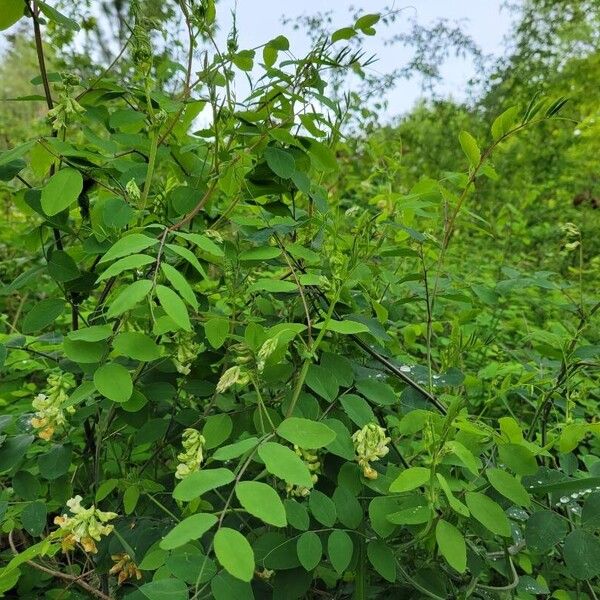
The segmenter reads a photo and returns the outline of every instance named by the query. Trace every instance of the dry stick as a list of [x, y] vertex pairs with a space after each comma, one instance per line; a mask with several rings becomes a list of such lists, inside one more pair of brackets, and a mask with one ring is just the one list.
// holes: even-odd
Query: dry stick
[[[35, 44], [38, 61], [44, 92], [46, 103], [49, 110], [52, 110], [54, 106], [52, 98], [45, 60], [41, 31], [38, 18], [38, 10], [34, 1], [31, 5], [27, 2], [27, 7], [33, 19]], [[63, 246], [59, 229], [53, 228], [53, 233], [57, 250], [62, 250]], [[50, 168], [50, 176], [54, 175], [54, 162]], [[53, 128], [51, 135], [56, 138], [57, 133]]]
[[[35, 43], [39, 67], [47, 105], [49, 110], [54, 108], [46, 66], [40, 25], [38, 18], [39, 10], [36, 6], [35, 1], [31, 5], [27, 2], [27, 7], [33, 19]], [[71, 300], [72, 324], [74, 329], [78, 329], [79, 313], [75, 295], [71, 295]], [[53, 228], [53, 233], [57, 250], [62, 251], [63, 245], [60, 232], [57, 228]], [[55, 167], [54, 162], [50, 169], [50, 176], [54, 175]], [[52, 136], [56, 137], [57, 133], [56, 130], [52, 129]]]
[[[100, 591], [81, 579], [81, 576], [78, 577], [64, 573], [51, 569], [33, 561], [29, 560], [25, 563], [40, 571], [69, 582], [78, 586], [94, 596], [103, 600], [111, 600], [110, 596], [107, 595]], [[12, 551], [15, 555], [19, 554], [18, 550], [15, 545], [13, 539], [13, 532], [11, 531], [8, 535], [9, 543]]]

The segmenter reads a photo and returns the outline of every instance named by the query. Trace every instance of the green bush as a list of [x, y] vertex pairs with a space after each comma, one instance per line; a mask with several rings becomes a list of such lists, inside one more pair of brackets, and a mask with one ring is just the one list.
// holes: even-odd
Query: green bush
[[[599, 424], [590, 419], [597, 407], [598, 334], [592, 319], [600, 307], [590, 293], [580, 228], [552, 224], [565, 268], [562, 275], [508, 257], [521, 240], [493, 240], [508, 218], [492, 224], [471, 210], [479, 191], [502, 185], [504, 173], [493, 168], [494, 153], [556, 118], [566, 99], [535, 98], [529, 106], [509, 108], [493, 121], [490, 132], [439, 134], [435, 144], [446, 151], [440, 173], [420, 174], [406, 191], [395, 184], [404, 167], [401, 149], [383, 131], [366, 138], [345, 139], [346, 107], [327, 96], [327, 71], [361, 70], [362, 54], [349, 49], [346, 40], [374, 34], [380, 15], [365, 14], [297, 59], [282, 35], [255, 49], [239, 49], [235, 30], [225, 46], [206, 53], [197, 73], [192, 59], [202, 40], [213, 41], [215, 6], [209, 0], [177, 4], [189, 38], [189, 62], [169, 66], [184, 79], [179, 90], [160, 79], [166, 58], [153, 55], [157, 24], [133, 2], [130, 17], [131, 36], [114, 65], [79, 78], [70, 72], [48, 71], [40, 53], [40, 96], [47, 103], [46, 132], [0, 153], [6, 219], [4, 223], [0, 403], [0, 510], [3, 538], [0, 590], [9, 597], [166, 599], [209, 598], [436, 598], [594, 598], [600, 567], [600, 463], [597, 457]], [[41, 1], [27, 14], [40, 50], [43, 21], [68, 32], [79, 24]], [[240, 101], [233, 84], [241, 72], [249, 75], [250, 93]], [[529, 235], [517, 209], [510, 230]]]

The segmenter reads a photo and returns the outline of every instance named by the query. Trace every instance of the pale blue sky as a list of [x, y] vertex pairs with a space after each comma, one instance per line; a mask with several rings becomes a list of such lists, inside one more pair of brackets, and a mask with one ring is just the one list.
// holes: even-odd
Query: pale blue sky
[[[383, 40], [402, 30], [406, 31], [406, 21], [402, 15], [410, 15], [416, 17], [419, 23], [425, 25], [441, 18], [462, 22], [465, 31], [470, 33], [485, 54], [502, 55], [504, 47], [504, 37], [509, 31], [512, 17], [506, 9], [501, 10], [502, 0], [415, 0], [406, 3], [396, 0], [394, 8], [403, 9], [394, 25], [373, 38], [365, 38], [365, 48], [368, 53], [377, 55], [379, 60], [373, 67], [380, 72], [387, 72], [404, 63], [410, 54], [408, 50], [398, 46], [389, 48], [383, 44]], [[282, 26], [281, 16], [291, 17], [330, 10], [334, 11], [333, 29], [353, 24], [349, 12], [350, 7], [367, 13], [381, 11], [389, 2], [374, 0], [356, 0], [349, 2], [334, 0], [303, 0], [299, 2], [282, 0], [221, 0], [218, 5], [219, 20], [223, 36], [230, 25], [229, 11], [237, 4], [237, 24], [239, 32], [240, 48], [249, 48], [265, 42], [279, 34], [289, 37], [294, 54], [299, 55], [308, 48], [306, 36], [302, 31], [294, 31], [291, 25]], [[453, 58], [448, 60], [443, 69], [443, 84], [438, 87], [438, 93], [460, 99], [465, 97], [468, 79], [474, 75], [474, 67], [471, 61]], [[420, 82], [416, 80], [400, 82], [399, 87], [389, 94], [388, 116], [394, 116], [410, 109], [421, 94]]]
[[[503, 0], [415, 0], [405, 2], [398, 0], [357, 0], [350, 2], [335, 0], [219, 0], [217, 11], [220, 26], [219, 39], [224, 41], [231, 25], [231, 10], [237, 6], [237, 23], [240, 49], [258, 46], [282, 33], [289, 38], [292, 52], [298, 57], [308, 50], [309, 42], [306, 33], [301, 30], [295, 31], [290, 23], [284, 26], [281, 22], [282, 15], [291, 18], [304, 14], [308, 15], [330, 10], [334, 11], [334, 21], [331, 26], [332, 30], [353, 24], [349, 9], [366, 13], [380, 12], [389, 4], [400, 11], [398, 20], [389, 28], [378, 27], [378, 35], [364, 38], [364, 48], [368, 55], [376, 55], [379, 61], [371, 67], [378, 72], [385, 73], [405, 64], [411, 52], [400, 46], [385, 46], [384, 40], [402, 31], [407, 31], [406, 16], [415, 17], [421, 25], [431, 24], [440, 18], [461, 22], [464, 31], [470, 34], [485, 54], [500, 56], [504, 49], [504, 39], [510, 28], [511, 16], [507, 10], [501, 10]], [[438, 95], [451, 96], [457, 99], [465, 98], [469, 80], [474, 74], [474, 66], [471, 61], [450, 57], [442, 69], [443, 81], [437, 88]], [[389, 106], [386, 116], [393, 117], [410, 109], [422, 95], [420, 80], [415, 79], [402, 82], [388, 94]], [[3, 34], [8, 33], [3, 31], [0, 35], [0, 50], [4, 45]]]

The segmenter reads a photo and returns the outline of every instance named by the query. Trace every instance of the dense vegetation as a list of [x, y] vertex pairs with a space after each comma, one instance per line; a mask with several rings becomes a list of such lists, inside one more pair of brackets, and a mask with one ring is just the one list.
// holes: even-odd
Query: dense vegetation
[[0, 28], [13, 27], [0, 67], [5, 99], [0, 108], [0, 200], [2, 207], [0, 254], [0, 595], [22, 598], [233, 599], [266, 598], [435, 598], [596, 600], [600, 593], [599, 292], [600, 10], [597, 0], [524, 0], [515, 7], [515, 25], [507, 57], [483, 65], [470, 103], [431, 99], [392, 123], [382, 122], [381, 91], [416, 73], [435, 79], [440, 62], [450, 52], [469, 53], [484, 61], [469, 38], [443, 21], [429, 29], [416, 25], [400, 41], [414, 46], [414, 60], [391, 75], [374, 75], [361, 40], [397, 23], [398, 13], [352, 15], [347, 27], [330, 32], [327, 15], [299, 21], [314, 46], [299, 58], [281, 34], [253, 49], [240, 48], [235, 27], [222, 48], [215, 40], [217, 11], [212, 0], [56, 3], [33, 0], [3, 0]]

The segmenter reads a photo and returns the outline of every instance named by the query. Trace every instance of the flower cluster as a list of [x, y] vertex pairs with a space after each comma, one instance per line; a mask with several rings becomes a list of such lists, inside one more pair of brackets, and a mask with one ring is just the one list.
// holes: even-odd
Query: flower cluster
[[191, 473], [199, 470], [204, 458], [204, 447], [206, 440], [196, 429], [190, 428], [186, 428], [182, 435], [182, 445], [185, 450], [176, 457], [180, 461], [177, 467], [175, 475], [176, 479], [183, 479]]
[[81, 505], [82, 497], [78, 495], [66, 502], [73, 516], [64, 515], [55, 517], [54, 523], [60, 527], [59, 531], [62, 537], [62, 548], [64, 552], [74, 549], [76, 544], [80, 544], [85, 552], [96, 553], [97, 549], [95, 542], [100, 541], [101, 537], [110, 534], [115, 526], [107, 523], [119, 516], [113, 512], [105, 512], [98, 510], [93, 504], [90, 508], [86, 508]]
[[59, 100], [48, 112], [48, 118], [52, 124], [52, 128], [57, 131], [67, 126], [69, 120], [84, 113], [86, 111], [73, 96], [73, 89], [79, 82], [78, 78], [68, 73], [63, 73], [61, 76], [61, 82], [55, 86], [59, 94]]
[[257, 357], [257, 369], [260, 373], [263, 371], [267, 360], [273, 353], [277, 349], [278, 345], [278, 337], [276, 336], [266, 340], [262, 345], [258, 352]]
[[[321, 465], [317, 452], [314, 450], [309, 450], [300, 448], [296, 445], [294, 445], [294, 451], [303, 461], [311, 473], [311, 477], [313, 484], [317, 483]], [[303, 486], [296, 486], [289, 484], [285, 488], [289, 495], [299, 497], [307, 497], [310, 493], [310, 489]]]
[[376, 479], [378, 475], [377, 471], [371, 467], [370, 463], [378, 460], [388, 454], [389, 450], [387, 445], [390, 441], [390, 438], [386, 436], [386, 430], [375, 423], [369, 423], [360, 430], [354, 433], [352, 437], [354, 444], [358, 464], [362, 468], [364, 476], [369, 479]]
[[133, 204], [137, 204], [141, 198], [141, 191], [136, 181], [132, 177], [127, 183], [125, 187], [125, 191], [127, 199]]
[[114, 575], [118, 574], [118, 584], [120, 585], [129, 579], [135, 579], [140, 580], [142, 577], [142, 573], [135, 563], [127, 553], [119, 553], [121, 554], [111, 555], [111, 558], [115, 564], [111, 568], [109, 572], [110, 574]]
[[249, 380], [249, 374], [236, 365], [226, 370], [218, 381], [216, 388], [216, 393], [223, 393], [235, 384], [245, 385]]
[[570, 252], [577, 249], [581, 244], [581, 233], [579, 229], [575, 224], [569, 222], [562, 225], [561, 228], [564, 238], [564, 245], [563, 247], [566, 252]]
[[75, 381], [72, 374], [59, 372], [50, 374], [47, 379], [48, 387], [46, 393], [41, 393], [36, 396], [32, 402], [32, 406], [36, 411], [35, 415], [31, 420], [31, 425], [38, 430], [38, 436], [45, 440], [51, 439], [57, 427], [62, 426], [66, 424], [66, 415], [75, 413], [74, 407], [63, 407], [68, 398], [68, 393], [75, 385]]
[[190, 373], [192, 363], [197, 357], [200, 351], [200, 344], [194, 341], [193, 334], [178, 334], [176, 341], [176, 356], [174, 360], [175, 367], [180, 374], [187, 375]]

